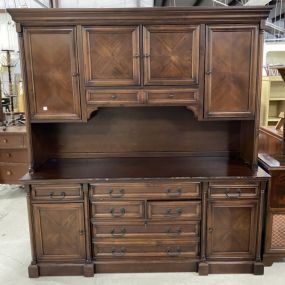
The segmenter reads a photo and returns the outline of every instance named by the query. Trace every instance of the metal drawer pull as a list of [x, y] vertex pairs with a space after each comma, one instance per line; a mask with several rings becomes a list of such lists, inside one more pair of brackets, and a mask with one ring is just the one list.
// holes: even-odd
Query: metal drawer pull
[[50, 192], [49, 195], [50, 198], [52, 199], [56, 199], [61, 200], [65, 198], [66, 194], [65, 192], [61, 192], [60, 196], [54, 195], [54, 192]]
[[169, 98], [171, 99], [175, 97], [175, 95], [173, 94], [169, 94], [168, 97]]
[[126, 229], [125, 228], [121, 228], [120, 232], [116, 233], [114, 227], [111, 231], [112, 238], [113, 237], [121, 237], [125, 235], [126, 233]]
[[171, 257], [179, 256], [181, 254], [181, 250], [179, 246], [177, 246], [176, 249], [173, 250], [169, 247], [167, 247], [166, 252], [168, 256], [173, 256]]
[[115, 99], [117, 99], [117, 95], [115, 94], [114, 94], [110, 97], [114, 100]]
[[182, 231], [180, 227], [178, 227], [174, 230], [173, 231], [170, 227], [168, 228], [166, 233], [169, 235], [176, 235], [174, 236], [179, 235], [180, 235]]
[[230, 193], [230, 189], [228, 188], [226, 189], [225, 190], [225, 194], [227, 198], [239, 198], [241, 195], [241, 189], [237, 189], [237, 193]]
[[140, 56], [140, 54], [134, 54], [133, 57], [135, 58], [139, 58]]
[[181, 215], [183, 211], [182, 208], [176, 208], [175, 210], [170, 208], [169, 207], [166, 211], [165, 215], [171, 217], [177, 217]]
[[120, 193], [114, 193], [114, 191], [115, 190], [111, 189], [109, 190], [109, 194], [111, 198], [120, 198], [124, 196], [125, 192], [125, 191], [124, 189], [120, 189], [119, 192]]
[[112, 208], [111, 207], [110, 212], [113, 217], [120, 217], [124, 216], [125, 212], [126, 212], [125, 208], [120, 208], [118, 215], [117, 213], [116, 215], [115, 210], [116, 209]]
[[117, 249], [113, 247], [111, 253], [112, 251], [112, 255], [116, 257], [124, 256], [126, 252], [126, 249], [123, 247], [122, 247], [118, 249]]
[[166, 192], [168, 196], [180, 196], [182, 194], [182, 190], [183, 189], [179, 188], [175, 190], [169, 189], [167, 189]]

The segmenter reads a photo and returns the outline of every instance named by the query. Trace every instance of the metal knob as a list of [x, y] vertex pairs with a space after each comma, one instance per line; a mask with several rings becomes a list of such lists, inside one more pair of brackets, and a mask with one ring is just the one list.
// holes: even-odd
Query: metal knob
[[116, 99], [117, 97], [116, 93], [115, 95], [114, 93], [111, 97], [112, 99]]

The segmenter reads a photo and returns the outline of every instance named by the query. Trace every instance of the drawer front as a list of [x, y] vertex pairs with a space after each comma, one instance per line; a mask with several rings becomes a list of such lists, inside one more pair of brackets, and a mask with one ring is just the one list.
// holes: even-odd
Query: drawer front
[[114, 202], [92, 202], [92, 216], [96, 218], [116, 219], [139, 218], [144, 218], [144, 202], [140, 201], [124, 201], [116, 202], [118, 201]]
[[0, 162], [4, 162], [11, 163], [15, 162], [18, 163], [23, 163], [28, 162], [28, 150], [26, 149], [18, 149], [20, 150], [12, 149], [3, 150], [0, 150]]
[[91, 188], [92, 194], [93, 199], [119, 199], [151, 199], [175, 199], [196, 198], [200, 198], [201, 194], [200, 187], [200, 183], [190, 183], [186, 182], [178, 183], [173, 183], [126, 183], [125, 184], [111, 183], [91, 184]]
[[72, 185], [33, 185], [32, 188], [32, 198], [35, 200], [45, 200], [53, 202], [55, 201], [76, 200], [81, 200], [83, 199], [83, 195], [82, 188], [80, 184], [76, 184]]
[[259, 187], [257, 183], [255, 184], [236, 184], [228, 183], [230, 184], [218, 183], [210, 183], [209, 188], [209, 196], [212, 198], [234, 199], [241, 198], [257, 198], [259, 195]]
[[3, 149], [10, 149], [25, 148], [26, 146], [26, 139], [25, 135], [21, 134], [1, 134], [0, 139], [0, 148]]
[[4, 164], [0, 164], [0, 183], [4, 184], [6, 183], [17, 184], [21, 182], [18, 180], [28, 172], [28, 166], [27, 164], [17, 163], [6, 163]]
[[163, 90], [156, 90], [148, 91], [148, 100], [147, 100], [149, 104], [161, 104], [172, 105], [191, 104], [196, 103], [198, 100], [198, 90], [190, 89], [186, 90], [182, 90], [184, 91], [178, 90], [165, 91]]
[[199, 243], [196, 241], [180, 241], [176, 240], [166, 241], [148, 240], [147, 243], [138, 241], [139, 242], [130, 241], [117, 243], [107, 242], [103, 242], [97, 241], [93, 246], [93, 253], [96, 258], [118, 258], [143, 257], [165, 257], [169, 258], [190, 257], [194, 258], [198, 256], [198, 247]]
[[86, 98], [88, 104], [94, 104], [102, 106], [116, 106], [124, 104], [138, 104], [139, 101], [138, 96], [138, 91], [118, 90], [101, 90], [99, 91], [87, 90]]
[[198, 201], [173, 201], [169, 202], [165, 201], [166, 202], [148, 202], [147, 206], [148, 212], [148, 218], [151, 219], [169, 219], [167, 220], [176, 219], [200, 219], [201, 213], [201, 203]]
[[151, 238], [155, 237], [160, 238], [165, 238], [194, 237], [199, 235], [199, 221], [182, 221], [174, 223], [166, 222], [160, 221], [162, 222], [147, 222], [149, 223], [137, 222], [113, 223], [109, 222], [107, 223], [93, 222], [93, 236], [95, 239], [100, 238], [112, 238], [116, 239], [129, 238]]

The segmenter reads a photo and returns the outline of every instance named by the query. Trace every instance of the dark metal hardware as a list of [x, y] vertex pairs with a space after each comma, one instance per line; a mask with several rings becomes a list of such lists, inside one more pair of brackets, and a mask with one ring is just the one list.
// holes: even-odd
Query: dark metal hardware
[[120, 193], [114, 193], [114, 191], [115, 190], [111, 189], [109, 190], [109, 194], [111, 198], [120, 198], [124, 196], [125, 192], [125, 191], [124, 189], [120, 189], [119, 192]]
[[140, 56], [140, 54], [134, 54], [133, 57], [135, 58], [139, 58]]
[[210, 234], [211, 233], [213, 232], [213, 228], [209, 228], [208, 230]]
[[175, 95], [173, 94], [169, 94], [168, 97], [169, 98], [171, 99], [175, 97]]
[[122, 247], [118, 249], [117, 249], [113, 247], [111, 253], [112, 251], [112, 255], [117, 257], [124, 256], [126, 252], [126, 249], [123, 247]]
[[72, 77], [76, 77], [80, 75], [79, 74], [78, 72], [74, 72], [72, 75]]
[[212, 73], [211, 69], [210, 71], [206, 71], [206, 73], [205, 71], [206, 75], [211, 75]]
[[150, 54], [145, 54], [142, 56], [146, 58], [150, 57]]
[[110, 97], [113, 99], [117, 99], [117, 95], [115, 94], [114, 94]]
[[228, 188], [226, 189], [225, 190], [225, 194], [227, 198], [239, 198], [241, 195], [241, 189], [236, 189], [237, 191], [237, 193], [230, 193], [230, 189]]
[[111, 230], [111, 233], [112, 237], [121, 237], [125, 235], [126, 233], [126, 229], [125, 228], [121, 228], [119, 232], [117, 234], [114, 228]]
[[55, 193], [54, 192], [50, 192], [49, 195], [50, 198], [52, 199], [56, 199], [61, 200], [65, 198], [66, 194], [65, 192], [61, 192], [60, 196], [55, 195]]
[[173, 230], [169, 227], [167, 230], [167, 234], [170, 235], [176, 235], [174, 236], [179, 235], [180, 235], [182, 231], [180, 227], [178, 227], [174, 230]]
[[178, 245], [174, 250], [169, 247], [167, 247], [166, 252], [168, 256], [173, 256], [171, 257], [178, 256], [181, 254], [181, 249]]
[[167, 189], [166, 192], [168, 196], [180, 196], [182, 192], [182, 190], [183, 189], [179, 188], [175, 190], [169, 189]]
[[175, 210], [170, 208], [169, 207], [166, 211], [165, 215], [171, 217], [177, 217], [181, 215], [183, 211], [183, 209], [181, 208], [176, 208]]
[[125, 208], [120, 208], [119, 213], [116, 214], [115, 210], [116, 209], [112, 208], [111, 207], [110, 212], [113, 217], [120, 217], [124, 216], [125, 212], [126, 212]]
[[80, 230], [79, 233], [81, 236], [84, 235], [85, 231], [84, 230]]

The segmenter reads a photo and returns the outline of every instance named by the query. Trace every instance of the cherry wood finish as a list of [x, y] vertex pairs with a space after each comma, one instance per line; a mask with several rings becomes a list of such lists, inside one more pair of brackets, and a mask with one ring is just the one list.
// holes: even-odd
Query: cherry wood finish
[[25, 53], [26, 57], [28, 85], [28, 93], [30, 105], [31, 120], [80, 120], [81, 116], [79, 90], [79, 77], [76, 42], [76, 33], [75, 28], [69, 27], [36, 28], [33, 27], [24, 29]]
[[217, 25], [208, 25], [206, 35], [206, 56], [205, 79], [205, 117], [253, 117], [255, 113], [255, 99], [256, 85], [257, 63], [258, 26], [246, 25], [233, 25], [229, 26]]
[[[270, 8], [234, 8], [164, 9], [97, 9], [9, 10], [16, 24], [19, 35], [27, 101], [27, 119], [29, 130], [29, 143], [32, 159], [30, 171], [21, 179], [27, 188], [32, 255], [29, 277], [46, 275], [76, 275], [93, 276], [95, 272], [134, 272], [197, 271], [201, 274], [237, 272], [263, 274], [261, 250], [265, 185], [269, 177], [257, 164], [257, 135], [258, 129], [262, 30]], [[227, 50], [234, 47], [234, 56], [228, 56]]]
[[283, 152], [283, 131], [281, 130], [277, 130], [273, 127], [267, 126], [269, 127], [260, 127], [259, 132], [259, 153], [265, 153], [271, 155], [282, 154]]

